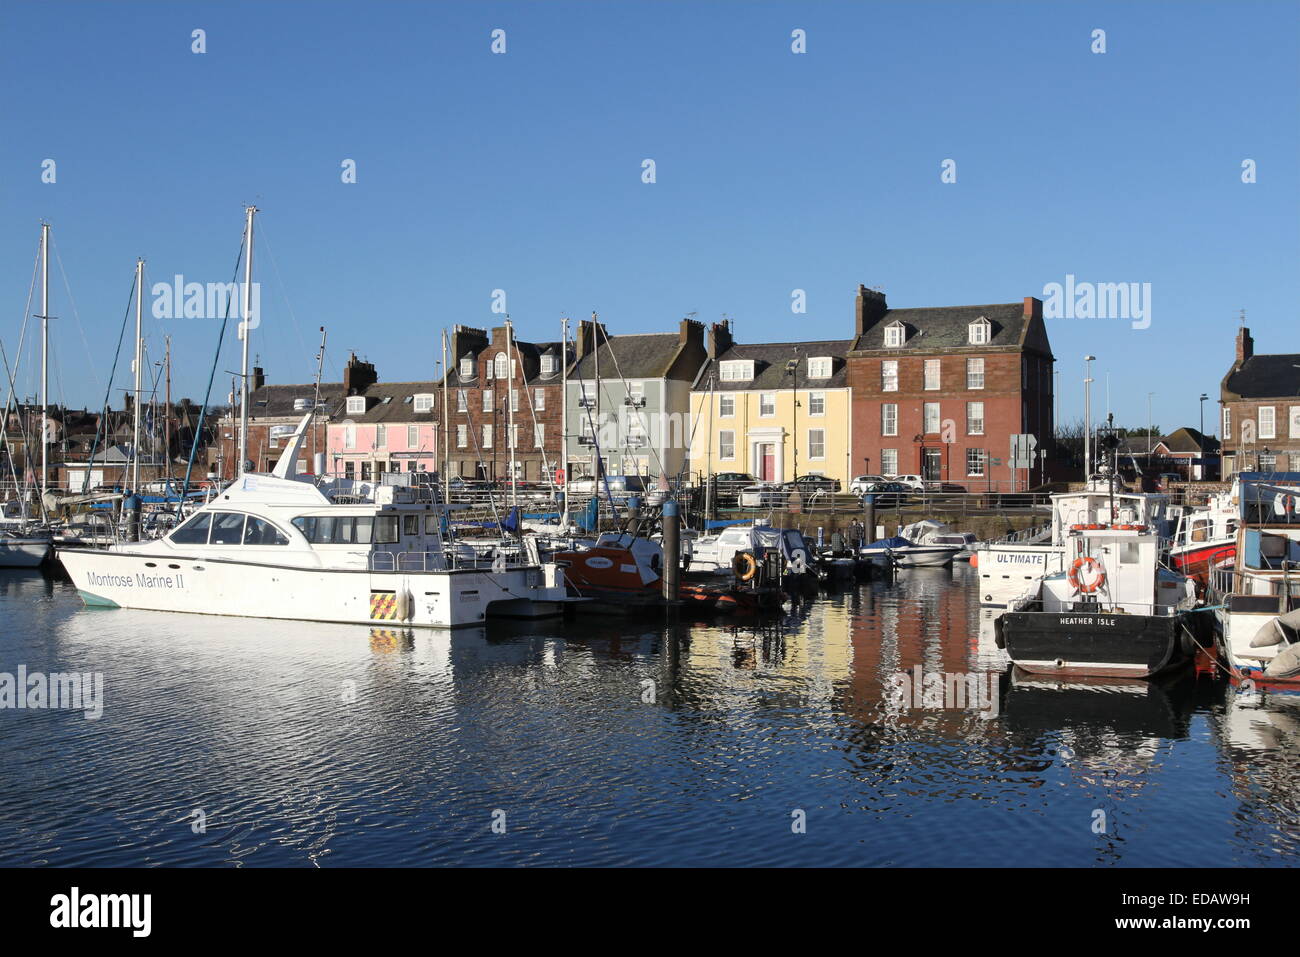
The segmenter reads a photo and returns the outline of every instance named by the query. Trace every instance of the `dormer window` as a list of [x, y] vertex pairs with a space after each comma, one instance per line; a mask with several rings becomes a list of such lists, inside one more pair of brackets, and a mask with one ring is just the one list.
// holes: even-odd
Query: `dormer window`
[[820, 379], [832, 377], [833, 372], [833, 361], [831, 357], [817, 357], [807, 359], [807, 374], [810, 379]]
[[474, 376], [474, 359], [470, 356], [465, 356], [460, 363], [460, 377], [463, 379], [472, 379]]
[[900, 321], [896, 321], [885, 327], [884, 344], [886, 348], [897, 348], [904, 345], [906, 337], [906, 330], [904, 324]]
[[991, 324], [986, 317], [982, 316], [968, 325], [968, 342], [972, 345], [981, 345], [986, 344], [990, 341], [991, 333]]
[[720, 363], [720, 377], [722, 381], [751, 381], [754, 377], [754, 360], [731, 360]]
[[552, 354], [548, 353], [541, 357], [540, 370], [541, 374], [546, 376], [553, 375], [555, 370], [555, 358]]
[[418, 394], [414, 396], [413, 405], [414, 412], [419, 413], [427, 413], [433, 410], [434, 396], [430, 394]]
[[348, 396], [347, 401], [346, 410], [348, 415], [363, 415], [366, 411], [366, 401], [364, 396]]

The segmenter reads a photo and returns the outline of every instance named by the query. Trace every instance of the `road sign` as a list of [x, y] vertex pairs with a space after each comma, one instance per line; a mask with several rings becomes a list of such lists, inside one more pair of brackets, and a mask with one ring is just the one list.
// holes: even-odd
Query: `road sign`
[[1037, 440], [1033, 434], [1015, 434], [1010, 436], [1010, 453], [1011, 467], [1018, 469], [1023, 468], [1027, 469], [1032, 467]]

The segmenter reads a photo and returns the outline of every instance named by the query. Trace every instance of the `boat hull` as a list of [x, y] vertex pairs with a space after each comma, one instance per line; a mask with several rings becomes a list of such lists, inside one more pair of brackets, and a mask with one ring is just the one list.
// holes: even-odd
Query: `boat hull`
[[0, 539], [0, 567], [9, 568], [32, 568], [40, 566], [49, 556], [52, 544], [47, 540], [35, 539]]
[[1210, 568], [1236, 556], [1236, 541], [1210, 543], [1200, 547], [1170, 550], [1170, 559], [1174, 569], [1182, 574], [1194, 579], [1202, 590], [1206, 589]]
[[1035, 674], [1141, 678], [1151, 677], [1187, 661], [1190, 653], [1185, 628], [1193, 627], [1195, 615], [1156, 616], [1086, 612], [1007, 611], [997, 621], [1001, 644], [1014, 663], [1024, 671]]
[[428, 572], [387, 571], [286, 566], [225, 559], [187, 558], [86, 549], [58, 549], [58, 557], [88, 606], [276, 619], [368, 624], [388, 623], [414, 627], [452, 628], [480, 625], [489, 617], [536, 618], [559, 614], [566, 599], [564, 587], [546, 566], [511, 567], [501, 572], [478, 568]]

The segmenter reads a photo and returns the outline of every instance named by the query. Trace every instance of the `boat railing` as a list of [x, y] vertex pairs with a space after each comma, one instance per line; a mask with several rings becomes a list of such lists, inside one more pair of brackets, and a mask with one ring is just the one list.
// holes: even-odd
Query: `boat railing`
[[1020, 544], [1036, 544], [1041, 542], [1045, 536], [1050, 536], [1053, 524], [1049, 521], [1012, 532], [1004, 537], [984, 543], [988, 546]]

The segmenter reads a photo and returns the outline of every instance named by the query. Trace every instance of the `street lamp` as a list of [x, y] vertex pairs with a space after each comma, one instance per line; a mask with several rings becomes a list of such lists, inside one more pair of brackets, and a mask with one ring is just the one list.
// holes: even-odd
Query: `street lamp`
[[1208, 394], [1202, 393], [1199, 397], [1199, 410], [1200, 414], [1199, 433], [1199, 457], [1201, 461], [1199, 467], [1198, 478], [1204, 478], [1205, 474], [1205, 452], [1204, 429], [1204, 402], [1208, 400]]
[[798, 488], [798, 456], [797, 415], [798, 404], [797, 393], [797, 372], [799, 360], [797, 357], [787, 361], [784, 374], [790, 377], [792, 401], [792, 436], [793, 458], [793, 476], [796, 492]]
[[1084, 358], [1085, 364], [1085, 433], [1084, 438], [1085, 442], [1084, 453], [1085, 460], [1084, 481], [1086, 487], [1091, 475], [1091, 424], [1090, 401], [1090, 387], [1093, 380], [1091, 376], [1091, 362], [1095, 361], [1097, 357], [1087, 354]]

